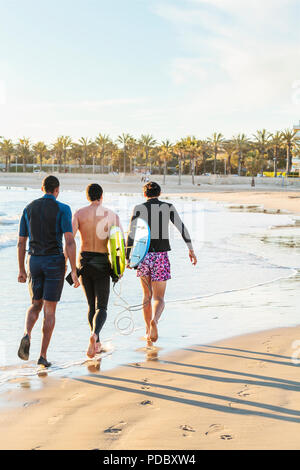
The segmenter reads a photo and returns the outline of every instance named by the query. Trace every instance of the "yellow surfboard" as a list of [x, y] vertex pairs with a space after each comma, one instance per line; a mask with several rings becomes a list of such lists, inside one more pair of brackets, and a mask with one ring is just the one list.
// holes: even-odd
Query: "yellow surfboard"
[[126, 261], [125, 256], [125, 246], [124, 241], [123, 234], [120, 228], [116, 226], [112, 226], [110, 230], [109, 243], [109, 250], [110, 260], [113, 272], [119, 279], [122, 276], [125, 270]]

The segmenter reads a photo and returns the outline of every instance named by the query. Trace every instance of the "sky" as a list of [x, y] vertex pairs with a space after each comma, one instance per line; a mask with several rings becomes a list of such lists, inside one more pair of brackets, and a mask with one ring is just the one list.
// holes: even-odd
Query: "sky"
[[75, 140], [81, 137], [93, 138], [100, 133], [109, 134], [113, 139], [124, 132], [138, 137], [142, 134], [151, 134], [159, 141], [167, 138], [173, 142], [188, 135], [205, 138], [217, 131], [229, 138], [241, 132], [251, 135], [258, 129], [265, 128], [272, 132], [291, 127], [300, 121], [300, 0], [66, 0], [0, 0], [0, 135], [9, 138], [30, 137], [32, 142], [40, 140], [51, 143], [60, 135], [69, 135]]

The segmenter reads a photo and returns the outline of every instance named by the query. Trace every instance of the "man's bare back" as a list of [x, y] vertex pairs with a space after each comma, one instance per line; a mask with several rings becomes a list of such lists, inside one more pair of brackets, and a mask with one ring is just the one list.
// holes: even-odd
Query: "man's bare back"
[[74, 237], [79, 229], [81, 240], [81, 247], [80, 251], [83, 252], [108, 253], [108, 241], [110, 229], [113, 225], [120, 226], [119, 216], [109, 209], [103, 207], [101, 201], [93, 201], [90, 205], [80, 209], [74, 214], [73, 221], [73, 232]]

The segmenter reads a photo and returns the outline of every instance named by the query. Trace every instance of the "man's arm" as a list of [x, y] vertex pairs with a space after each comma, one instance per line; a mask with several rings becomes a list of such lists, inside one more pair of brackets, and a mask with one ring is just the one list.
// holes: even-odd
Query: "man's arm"
[[78, 213], [76, 212], [73, 217], [72, 222], [73, 233], [74, 239], [76, 235], [79, 228], [79, 226]]
[[19, 267], [18, 282], [21, 283], [26, 283], [27, 278], [27, 274], [25, 268], [25, 259], [26, 249], [27, 237], [25, 237], [19, 236], [18, 243], [18, 261]]
[[[79, 228], [79, 222], [77, 212], [73, 215], [72, 222], [72, 231], [74, 239], [75, 239], [76, 234]], [[68, 256], [66, 248], [66, 244], [65, 243], [64, 254], [67, 265]]]
[[74, 238], [73, 233], [69, 232], [65, 232], [67, 233], [64, 233], [65, 241], [65, 248], [67, 256], [70, 261], [71, 269], [71, 275], [74, 283], [74, 287], [77, 288], [80, 284], [77, 276], [76, 261], [76, 244]]
[[61, 229], [64, 235], [65, 239], [65, 258], [70, 260], [71, 270], [71, 275], [74, 283], [74, 287], [77, 288], [80, 284], [77, 276], [76, 261], [76, 245], [73, 234], [72, 217], [71, 210], [69, 206], [64, 206], [61, 219]]
[[197, 258], [194, 252], [194, 251], [190, 235], [186, 227], [180, 217], [176, 209], [173, 205], [171, 205], [170, 210], [170, 220], [181, 234], [183, 239], [187, 245], [189, 249], [189, 256], [191, 261], [193, 265], [197, 265]]
[[29, 235], [28, 222], [27, 211], [25, 207], [20, 220], [19, 228], [18, 251], [18, 259], [19, 269], [18, 282], [22, 283], [26, 283], [27, 277], [25, 266], [25, 261], [26, 249], [27, 239]]

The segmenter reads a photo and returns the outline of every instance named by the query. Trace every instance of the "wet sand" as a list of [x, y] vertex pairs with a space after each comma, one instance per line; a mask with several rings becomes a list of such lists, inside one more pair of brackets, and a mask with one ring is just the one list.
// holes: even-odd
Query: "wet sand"
[[11, 406], [0, 411], [0, 449], [7, 449], [170, 449], [300, 449], [299, 367], [292, 362], [291, 357], [298, 350], [293, 348], [293, 342], [300, 339], [300, 328], [285, 328], [239, 337], [206, 346], [197, 345], [177, 352], [161, 360], [154, 349], [148, 352], [148, 359], [143, 363], [126, 365], [107, 373], [102, 373], [90, 362], [90, 375], [75, 379], [70, 378], [60, 379], [41, 378], [43, 385], [42, 390], [30, 391], [30, 383], [22, 384], [22, 389], [10, 393], [6, 398]]

